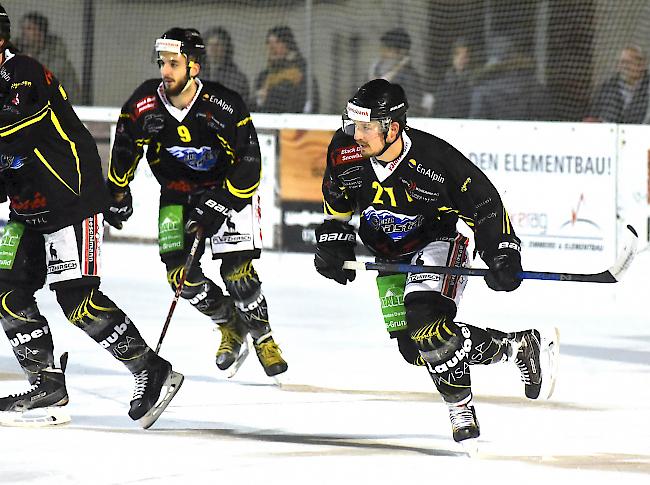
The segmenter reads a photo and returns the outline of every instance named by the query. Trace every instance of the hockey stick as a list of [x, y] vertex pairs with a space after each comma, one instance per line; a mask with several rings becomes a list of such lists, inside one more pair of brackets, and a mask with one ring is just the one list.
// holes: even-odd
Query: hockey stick
[[193, 244], [182, 271], [179, 282], [175, 291], [174, 297], [168, 312], [155, 352], [158, 353], [160, 349], [170, 323], [173, 314], [181, 293], [188, 273], [193, 263], [199, 245], [203, 240], [203, 229], [200, 225], [197, 230]]
[[[614, 283], [620, 280], [621, 276], [631, 264], [636, 254], [636, 246], [639, 239], [634, 228], [628, 224], [627, 228], [633, 236], [625, 246], [615, 263], [608, 269], [599, 273], [584, 274], [580, 273], [565, 273], [530, 271], [523, 271], [518, 274], [519, 278], [525, 279], [605, 283]], [[342, 269], [357, 270], [373, 270], [397, 273], [431, 273], [451, 275], [478, 276], [485, 276], [489, 270], [480, 268], [472, 268], [437, 266], [415, 265], [409, 264], [345, 261]]]

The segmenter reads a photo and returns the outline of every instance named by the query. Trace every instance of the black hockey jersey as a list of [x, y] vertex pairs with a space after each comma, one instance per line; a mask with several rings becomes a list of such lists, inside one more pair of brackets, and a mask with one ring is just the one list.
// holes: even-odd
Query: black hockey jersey
[[204, 188], [222, 188], [230, 194], [234, 208], [238, 210], [249, 203], [259, 184], [261, 173], [261, 156], [256, 132], [249, 112], [240, 95], [218, 83], [196, 80], [198, 87], [196, 95], [188, 107], [182, 110], [176, 108], [167, 100], [161, 80], [151, 79], [139, 86], [123, 107], [118, 123], [109, 169], [109, 183], [115, 192], [125, 188], [133, 178], [138, 163], [143, 154], [143, 146], [148, 145], [147, 160], [154, 175], [161, 186], [161, 202], [186, 204], [190, 195]]
[[65, 91], [53, 73], [32, 58], [5, 50], [5, 61], [0, 69], [0, 184], [10, 201], [10, 219], [19, 221], [40, 232], [51, 232], [72, 224], [104, 210], [109, 199], [102, 172], [101, 162], [94, 139], [76, 115], [67, 99]]
[[326, 216], [348, 221], [356, 211], [360, 216], [359, 236], [367, 247], [382, 258], [395, 259], [414, 253], [438, 237], [455, 237], [458, 218], [462, 218], [475, 233], [476, 247], [479, 252], [495, 252], [500, 244], [518, 243], [507, 213], [496, 189], [483, 172], [457, 150], [443, 140], [419, 130], [408, 128], [401, 134], [404, 146], [399, 158], [386, 164], [372, 158], [364, 160], [354, 139], [338, 129], [329, 146], [327, 164], [323, 182], [324, 209]]

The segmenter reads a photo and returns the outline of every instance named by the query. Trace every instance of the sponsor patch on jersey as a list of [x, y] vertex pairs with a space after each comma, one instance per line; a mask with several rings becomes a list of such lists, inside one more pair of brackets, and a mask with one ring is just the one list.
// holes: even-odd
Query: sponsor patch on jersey
[[235, 113], [233, 107], [222, 99], [215, 95], [206, 93], [203, 95], [203, 99], [206, 101], [221, 107], [222, 110], [226, 111], [231, 114]]
[[332, 156], [333, 165], [336, 166], [355, 162], [363, 159], [363, 156], [361, 154], [361, 147], [357, 145], [341, 147], [335, 149]]
[[145, 112], [155, 109], [157, 105], [156, 101], [155, 96], [147, 96], [141, 99], [135, 103], [135, 115], [137, 119]]
[[203, 146], [198, 148], [192, 147], [187, 147], [173, 146], [166, 149], [170, 154], [174, 156], [177, 160], [193, 170], [200, 171], [208, 171], [216, 165], [217, 160], [216, 156], [211, 147], [207, 146]]
[[363, 211], [362, 215], [374, 230], [381, 230], [386, 234], [394, 241], [398, 241], [404, 237], [413, 230], [421, 226], [424, 218], [420, 215], [411, 216], [397, 213], [387, 210], [376, 210], [372, 205]]

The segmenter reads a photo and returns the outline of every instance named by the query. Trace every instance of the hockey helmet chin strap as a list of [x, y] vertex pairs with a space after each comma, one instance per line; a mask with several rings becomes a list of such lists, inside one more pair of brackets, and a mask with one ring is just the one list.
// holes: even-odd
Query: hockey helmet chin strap
[[[400, 127], [396, 136], [394, 140], [393, 141], [389, 143], [387, 140], [388, 135], [388, 131], [387, 129], [384, 133], [384, 139], [385, 143], [384, 148], [374, 157], [379, 157], [385, 153], [397, 140], [401, 138], [401, 136], [403, 129], [400, 124]], [[395, 120], [389, 120], [389, 123], [393, 121]]]

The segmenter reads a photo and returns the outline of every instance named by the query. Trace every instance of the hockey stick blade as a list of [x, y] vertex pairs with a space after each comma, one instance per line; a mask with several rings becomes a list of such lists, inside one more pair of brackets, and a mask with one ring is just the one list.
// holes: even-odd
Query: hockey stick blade
[[[630, 266], [636, 254], [636, 248], [638, 241], [637, 233], [632, 226], [628, 224], [627, 228], [631, 234], [630, 239], [614, 264], [608, 269], [599, 273], [574, 273], [530, 271], [522, 271], [517, 275], [522, 279], [603, 283], [614, 283], [620, 280], [623, 274]], [[345, 261], [342, 269], [355, 270], [372, 270], [396, 273], [432, 273], [450, 275], [479, 276], [485, 276], [489, 270], [481, 268], [448, 267], [444, 266], [412, 265], [412, 264]]]

